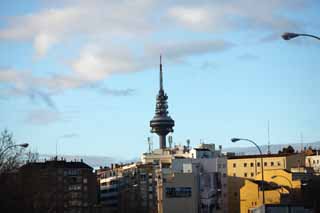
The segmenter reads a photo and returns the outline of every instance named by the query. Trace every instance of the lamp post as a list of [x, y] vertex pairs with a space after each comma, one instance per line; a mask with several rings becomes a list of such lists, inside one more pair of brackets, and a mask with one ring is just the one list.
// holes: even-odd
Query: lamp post
[[282, 36], [283, 39], [286, 40], [290, 40], [299, 36], [311, 37], [316, 39], [320, 40], [320, 37], [314, 35], [308, 34], [295, 33], [289, 32], [285, 32]]
[[0, 151], [0, 157], [8, 150], [14, 147], [18, 147], [19, 146], [23, 148], [26, 148], [30, 145], [27, 143], [23, 143], [21, 144], [17, 144], [6, 147], [1, 153]]
[[261, 167], [262, 177], [262, 181], [261, 185], [262, 191], [263, 204], [265, 204], [265, 200], [264, 183], [264, 170], [263, 159], [263, 155], [261, 150], [259, 146], [253, 141], [249, 139], [241, 138], [233, 138], [232, 137], [231, 142], [235, 143], [241, 140], [250, 142], [250, 143], [254, 144], [259, 151], [261, 158]]

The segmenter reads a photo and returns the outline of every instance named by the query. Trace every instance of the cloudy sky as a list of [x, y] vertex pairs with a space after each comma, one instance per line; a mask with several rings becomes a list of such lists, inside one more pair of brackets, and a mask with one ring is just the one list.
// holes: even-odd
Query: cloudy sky
[[290, 143], [299, 142], [301, 132], [305, 142], [319, 141], [320, 137], [319, 109], [320, 79], [320, 41], [302, 36], [290, 41], [283, 41], [280, 36], [284, 32], [301, 32], [320, 35], [320, 2], [316, 0], [214, 0], [207, 1], [107, 0], [37, 0], [20, 1], [2, 0], [0, 8], [0, 128], [13, 132], [17, 141], [30, 143], [31, 148], [41, 153], [54, 153], [57, 140], [60, 154], [72, 154], [101, 155], [125, 158], [136, 157], [147, 150], [147, 136], [153, 136], [154, 147], [158, 147], [158, 138], [150, 133], [149, 120], [153, 117], [158, 83], [159, 54], [163, 54], [164, 86], [169, 98], [169, 111], [176, 124], [173, 135], [174, 143], [183, 145], [188, 138], [194, 146], [201, 141], [211, 142], [228, 147], [232, 146], [228, 139], [235, 136], [246, 137], [265, 145], [267, 141], [267, 124], [270, 120], [271, 143]]

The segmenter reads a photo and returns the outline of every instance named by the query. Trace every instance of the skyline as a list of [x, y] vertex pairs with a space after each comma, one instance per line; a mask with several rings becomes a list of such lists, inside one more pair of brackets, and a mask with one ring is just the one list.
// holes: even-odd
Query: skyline
[[301, 132], [305, 143], [319, 141], [319, 91], [320, 41], [301, 37], [288, 42], [281, 39], [282, 32], [300, 32], [320, 35], [319, 20], [320, 3], [314, 0], [262, 1], [257, 5], [251, 0], [209, 2], [161, 1], [107, 1], [81, 1], [61, 0], [54, 3], [47, 1], [30, 1], [26, 2], [4, 1], [1, 6], [0, 33], [0, 118], [0, 129], [8, 128], [18, 142], [28, 142], [31, 148], [41, 153], [54, 154], [57, 139], [59, 144], [58, 149], [60, 154], [98, 155], [131, 159], [148, 150], [147, 137], [152, 136], [154, 147], [158, 147], [157, 135], [150, 133], [149, 122], [154, 114], [155, 100], [158, 90], [159, 54], [163, 57], [164, 88], [168, 96], [169, 113], [175, 121], [173, 140], [176, 144], [185, 144], [186, 139], [190, 139], [193, 147], [202, 140], [226, 147], [250, 145], [245, 143], [231, 144], [230, 137], [244, 137], [252, 139], [260, 145], [267, 143], [267, 122], [270, 121], [271, 144], [299, 143]]

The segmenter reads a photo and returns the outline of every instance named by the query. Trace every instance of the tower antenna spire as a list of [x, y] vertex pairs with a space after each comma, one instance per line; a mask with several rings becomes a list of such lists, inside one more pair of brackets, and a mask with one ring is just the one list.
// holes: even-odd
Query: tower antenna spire
[[163, 88], [163, 80], [162, 65], [162, 56], [160, 53], [160, 89], [162, 92]]

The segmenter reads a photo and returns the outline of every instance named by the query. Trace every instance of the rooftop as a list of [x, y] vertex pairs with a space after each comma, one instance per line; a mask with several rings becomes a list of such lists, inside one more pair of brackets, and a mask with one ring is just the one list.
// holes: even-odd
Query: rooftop
[[52, 160], [43, 162], [30, 162], [22, 166], [21, 168], [41, 168], [41, 169], [50, 167], [57, 168], [84, 168], [92, 170], [93, 168], [88, 165], [82, 161], [70, 161], [68, 162], [64, 160], [57, 160], [56, 159]]
[[262, 158], [275, 157], [285, 157], [294, 155], [298, 155], [302, 153], [283, 153], [281, 154], [271, 154], [255, 155], [249, 155], [233, 156], [228, 156], [228, 159], [240, 159], [255, 158], [259, 158], [264, 157]]

